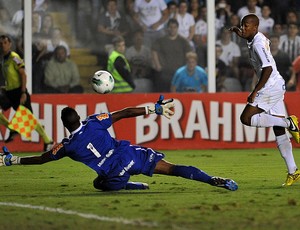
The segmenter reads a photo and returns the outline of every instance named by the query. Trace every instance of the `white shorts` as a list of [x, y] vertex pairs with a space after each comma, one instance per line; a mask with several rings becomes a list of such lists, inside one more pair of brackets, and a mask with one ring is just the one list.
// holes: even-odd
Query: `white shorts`
[[249, 103], [249, 105], [263, 109], [266, 113], [273, 115], [281, 116], [285, 116], [284, 93], [285, 95], [285, 84], [284, 80], [281, 81], [281, 80], [271, 87], [267, 88], [263, 88], [259, 91], [258, 92], [255, 98], [253, 103]]

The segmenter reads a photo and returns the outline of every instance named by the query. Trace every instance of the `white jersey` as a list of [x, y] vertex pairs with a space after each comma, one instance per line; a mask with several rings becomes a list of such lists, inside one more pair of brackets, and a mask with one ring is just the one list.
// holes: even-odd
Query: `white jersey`
[[[152, 0], [148, 2], [144, 0], [136, 0], [134, 4], [134, 12], [138, 14], [140, 19], [142, 23], [148, 27], [152, 26], [155, 23], [159, 21], [162, 16], [162, 11], [166, 10], [167, 6], [164, 0]], [[163, 29], [164, 25], [162, 24], [156, 29], [158, 30]]]
[[195, 21], [193, 16], [189, 13], [185, 13], [184, 15], [177, 14], [176, 18], [179, 24], [178, 31], [178, 33], [182, 36], [186, 38], [188, 38], [190, 34], [190, 28], [194, 26], [195, 26]]
[[283, 79], [277, 69], [276, 64], [270, 50], [270, 42], [262, 33], [258, 32], [255, 36], [251, 42], [247, 42], [248, 48], [249, 49], [250, 61], [255, 70], [256, 73], [258, 78], [261, 78], [262, 68], [266, 67], [271, 66], [273, 70], [267, 82], [266, 83], [264, 88], [268, 88], [273, 86], [278, 80], [282, 81]]

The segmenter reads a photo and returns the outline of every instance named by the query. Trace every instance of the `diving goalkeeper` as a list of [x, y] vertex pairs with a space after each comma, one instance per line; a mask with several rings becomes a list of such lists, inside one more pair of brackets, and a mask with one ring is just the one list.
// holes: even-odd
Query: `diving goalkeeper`
[[76, 161], [83, 163], [95, 171], [98, 176], [94, 180], [93, 184], [96, 189], [107, 191], [114, 191], [124, 189], [149, 189], [148, 184], [139, 182], [128, 182], [131, 175], [143, 174], [150, 177], [154, 174], [161, 174], [173, 176], [177, 176], [205, 183], [233, 191], [237, 190], [238, 186], [236, 182], [230, 179], [219, 177], [209, 175], [196, 167], [173, 164], [164, 160], [164, 154], [149, 148], [130, 144], [130, 142], [125, 140], [117, 140], [110, 135], [107, 129], [116, 122], [122, 119], [155, 113], [170, 118], [174, 113], [173, 108], [174, 106], [173, 99], [164, 100], [162, 95], [154, 105], [143, 107], [135, 107], [125, 108], [116, 112], [95, 114], [88, 117], [85, 121], [80, 121], [79, 115], [73, 108], [65, 107], [61, 113], [61, 119], [65, 127], [70, 133], [69, 138], [64, 138], [60, 144], [56, 145], [53, 149], [38, 156], [22, 157], [14, 156], [3, 146], [4, 153], [0, 156], [0, 166], [23, 165], [43, 164], [51, 161], [58, 160], [67, 156]]

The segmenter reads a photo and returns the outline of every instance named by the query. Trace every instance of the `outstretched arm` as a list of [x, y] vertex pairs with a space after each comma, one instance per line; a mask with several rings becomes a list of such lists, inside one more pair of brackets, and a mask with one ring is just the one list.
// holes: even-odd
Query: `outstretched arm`
[[173, 99], [164, 100], [164, 96], [160, 95], [159, 99], [155, 104], [151, 106], [141, 107], [132, 107], [123, 109], [112, 113], [112, 123], [124, 118], [136, 117], [137, 116], [151, 114], [155, 113], [159, 115], [163, 115], [169, 119], [171, 118], [169, 117], [175, 113], [170, 109], [174, 107]]
[[146, 115], [146, 111], [145, 107], [136, 107], [138, 108], [130, 107], [132, 108], [127, 108], [117, 111], [113, 112], [112, 115], [112, 123], [113, 123], [121, 119], [126, 118], [134, 117], [142, 115]]
[[54, 160], [51, 157], [50, 151], [46, 152], [41, 155], [37, 156], [33, 156], [23, 157], [15, 156], [11, 153], [8, 150], [5, 146], [1, 149], [3, 149], [3, 153], [0, 154], [0, 166], [22, 165], [26, 165], [43, 164], [52, 161]]
[[50, 151], [47, 152], [43, 153], [42, 155], [36, 156], [20, 157], [19, 156], [20, 162], [20, 164], [23, 165], [28, 165], [39, 164], [43, 164], [54, 160], [50, 157]]

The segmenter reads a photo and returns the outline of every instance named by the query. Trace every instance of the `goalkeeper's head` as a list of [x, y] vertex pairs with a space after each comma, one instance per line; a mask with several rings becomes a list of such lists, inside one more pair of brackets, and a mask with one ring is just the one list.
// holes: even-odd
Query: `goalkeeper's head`
[[69, 132], [71, 132], [77, 129], [80, 125], [80, 117], [77, 113], [76, 110], [70, 107], [66, 107], [62, 110], [61, 115], [61, 119], [63, 123], [63, 125], [67, 128]]

